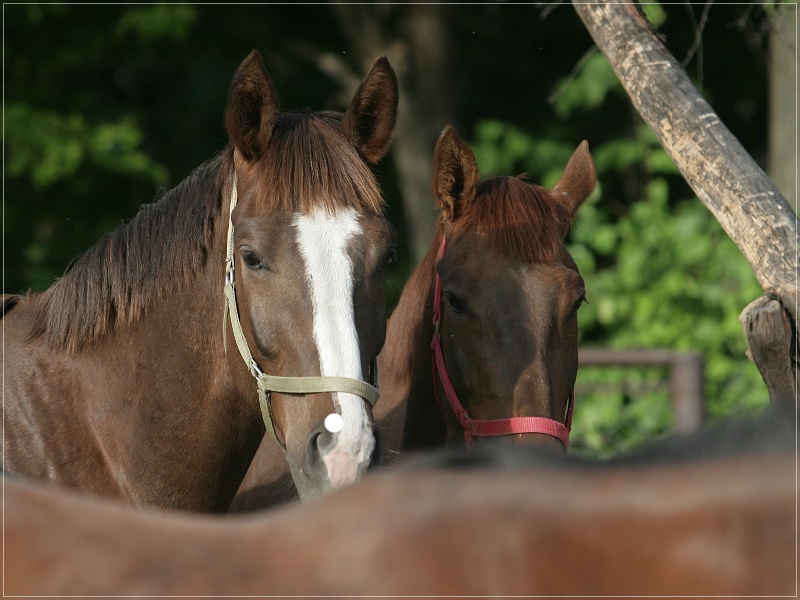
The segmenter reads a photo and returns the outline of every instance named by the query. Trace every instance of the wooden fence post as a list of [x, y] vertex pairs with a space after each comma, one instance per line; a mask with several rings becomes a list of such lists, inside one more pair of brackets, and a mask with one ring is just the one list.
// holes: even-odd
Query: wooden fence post
[[670, 370], [670, 381], [669, 385], [673, 415], [673, 430], [682, 433], [697, 431], [702, 428], [705, 416], [704, 405], [704, 359], [702, 354], [679, 352], [663, 349], [647, 349], [625, 350], [583, 348], [579, 350], [579, 364], [599, 366], [667, 366]]
[[704, 362], [702, 354], [692, 354], [677, 354], [672, 364], [670, 383], [670, 388], [673, 400], [674, 418], [673, 428], [676, 432], [685, 433], [701, 430], [704, 421], [703, 398], [703, 378]]

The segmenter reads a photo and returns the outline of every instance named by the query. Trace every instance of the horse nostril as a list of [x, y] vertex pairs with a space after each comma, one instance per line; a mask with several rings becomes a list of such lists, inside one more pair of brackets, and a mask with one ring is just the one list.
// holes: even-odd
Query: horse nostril
[[316, 437], [315, 442], [320, 455], [324, 457], [327, 454], [335, 447], [337, 440], [337, 434], [326, 430], [317, 434]]
[[324, 481], [328, 479], [327, 468], [323, 459], [324, 455], [329, 452], [334, 446], [336, 442], [336, 434], [332, 434], [324, 429], [321, 424], [309, 435], [305, 448], [305, 457], [303, 470], [310, 479], [318, 481]]

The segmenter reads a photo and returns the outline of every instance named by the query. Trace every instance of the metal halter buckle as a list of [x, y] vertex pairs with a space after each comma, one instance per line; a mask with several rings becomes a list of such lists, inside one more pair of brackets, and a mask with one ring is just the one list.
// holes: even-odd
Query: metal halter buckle
[[251, 373], [256, 379], [260, 379], [264, 374], [257, 364], [254, 359], [251, 359], [250, 368]]

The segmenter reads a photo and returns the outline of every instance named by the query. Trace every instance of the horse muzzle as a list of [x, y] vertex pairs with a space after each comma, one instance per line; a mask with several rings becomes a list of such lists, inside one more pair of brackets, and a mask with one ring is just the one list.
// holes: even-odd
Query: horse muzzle
[[355, 431], [349, 431], [344, 428], [338, 431], [332, 431], [322, 422], [313, 428], [307, 438], [301, 452], [293, 452], [293, 445], [289, 445], [286, 456], [301, 500], [306, 501], [335, 489], [347, 486], [360, 478], [370, 469], [380, 464], [383, 458], [375, 425], [357, 427]]

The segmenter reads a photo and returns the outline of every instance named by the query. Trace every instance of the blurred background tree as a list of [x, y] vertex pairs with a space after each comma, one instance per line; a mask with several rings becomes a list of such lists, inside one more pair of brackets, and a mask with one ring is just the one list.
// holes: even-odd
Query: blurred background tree
[[[502, 5], [121, 5], [23, 4], [4, 6], [4, 293], [44, 290], [88, 246], [224, 147], [223, 111], [231, 74], [253, 47], [261, 51], [285, 108], [342, 109], [376, 56], [387, 54], [401, 81], [400, 123], [392, 153], [376, 168], [400, 240], [399, 259], [387, 282], [387, 301], [391, 310], [406, 278], [427, 247], [436, 217], [429, 188], [432, 148], [441, 129], [449, 122], [474, 146], [482, 175], [527, 173], [532, 181], [552, 186], [577, 143], [587, 138], [598, 167], [599, 187], [579, 215], [566, 241], [585, 277], [590, 301], [579, 313], [582, 346], [700, 351], [705, 355], [707, 411], [711, 419], [760, 410], [768, 405], [766, 390], [755, 367], [747, 359], [737, 314], [761, 292], [748, 265], [708, 211], [696, 198], [632, 107], [612, 71], [569, 4]], [[768, 81], [782, 80], [781, 73], [770, 72], [770, 35], [779, 23], [795, 20], [793, 5], [672, 4], [646, 3], [646, 13], [720, 117], [759, 163], [767, 168], [768, 120], [776, 120], [776, 108], [769, 109]], [[607, 455], [669, 431], [671, 417], [662, 369], [586, 368], [579, 372], [573, 448], [578, 452]]]

